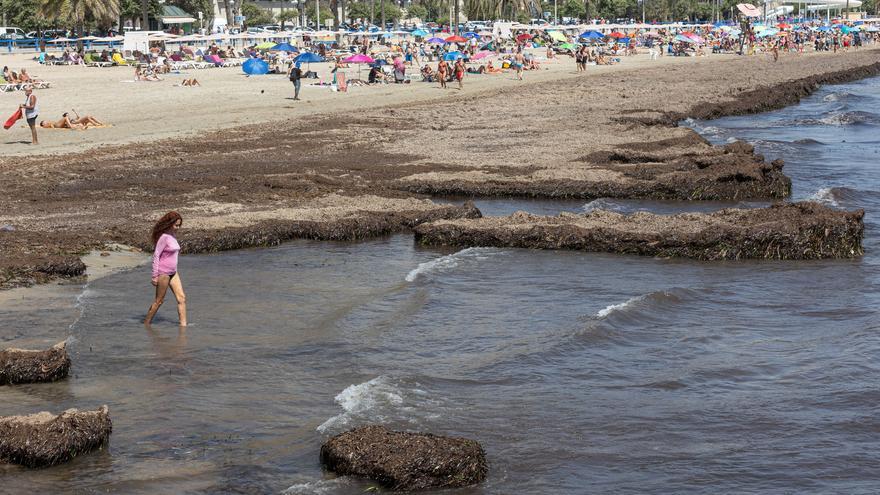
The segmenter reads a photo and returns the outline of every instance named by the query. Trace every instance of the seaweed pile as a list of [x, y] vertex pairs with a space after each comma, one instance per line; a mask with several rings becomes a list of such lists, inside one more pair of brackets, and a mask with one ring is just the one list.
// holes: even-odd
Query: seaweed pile
[[105, 405], [95, 411], [81, 411], [70, 409], [58, 415], [43, 412], [27, 416], [0, 417], [0, 461], [17, 464], [32, 468], [47, 467], [66, 462], [81, 454], [102, 447], [107, 441], [112, 430], [108, 407]]
[[371, 425], [354, 429], [331, 438], [321, 447], [320, 458], [326, 468], [340, 475], [353, 475], [367, 477], [392, 490], [417, 490], [431, 488], [451, 488], [472, 485], [484, 480], [488, 471], [485, 453], [479, 443], [473, 440], [429, 434], [392, 431], [382, 426]]
[[28, 383], [51, 382], [67, 378], [71, 363], [64, 341], [47, 350], [28, 350], [12, 348], [0, 351], [0, 385], [8, 385]]
[[586, 214], [563, 213], [556, 217], [540, 216], [519, 212], [507, 217], [433, 222], [415, 227], [416, 240], [421, 244], [469, 247], [512, 247], [546, 249], [564, 249], [632, 254], [666, 257], [683, 257], [704, 260], [771, 259], [780, 260], [842, 258], [853, 258], [863, 254], [862, 241], [864, 233], [863, 210], [849, 212], [837, 210], [812, 202], [802, 202], [757, 209], [726, 209], [711, 213], [689, 213], [673, 215], [659, 215], [643, 212], [626, 215], [600, 209]]

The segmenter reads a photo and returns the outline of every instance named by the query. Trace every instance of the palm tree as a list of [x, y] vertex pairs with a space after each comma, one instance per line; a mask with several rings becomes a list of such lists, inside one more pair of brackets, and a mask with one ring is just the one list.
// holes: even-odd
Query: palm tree
[[100, 23], [111, 23], [119, 18], [121, 8], [118, 0], [40, 0], [40, 13], [47, 18], [58, 21], [65, 21], [73, 23], [76, 29], [78, 37], [82, 37], [85, 23], [89, 21]]

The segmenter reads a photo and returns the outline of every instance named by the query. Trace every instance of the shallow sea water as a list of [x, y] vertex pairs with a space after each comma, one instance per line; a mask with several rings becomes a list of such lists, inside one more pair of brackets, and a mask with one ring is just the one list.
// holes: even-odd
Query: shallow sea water
[[[874, 493], [880, 490], [880, 392], [875, 381], [880, 367], [878, 221], [880, 214], [879, 78], [848, 84], [825, 87], [799, 105], [768, 114], [687, 123], [718, 144], [737, 138], [753, 142], [770, 159], [784, 157], [796, 199], [812, 198], [840, 208], [866, 209], [865, 257], [856, 260], [791, 262], [701, 262], [586, 253], [475, 248], [458, 251], [419, 248], [407, 234], [356, 243], [297, 241], [274, 248], [182, 257], [181, 266], [193, 326], [181, 334], [171, 297], [149, 332], [140, 323], [152, 294], [147, 266], [98, 280], [83, 288], [73, 310], [0, 308], [0, 343], [71, 337], [74, 376], [61, 383], [0, 388], [0, 415], [108, 404], [115, 425], [109, 448], [48, 470], [0, 469], [0, 493], [360, 493], [372, 484], [322, 473], [317, 452], [328, 436], [361, 424], [377, 422], [396, 428], [466, 436], [482, 441], [492, 466], [487, 483], [450, 494], [561, 493]], [[485, 200], [476, 203], [489, 216], [521, 210], [548, 214], [602, 207], [626, 211], [701, 211], [762, 203], [700, 203], [600, 200], [594, 202]]]

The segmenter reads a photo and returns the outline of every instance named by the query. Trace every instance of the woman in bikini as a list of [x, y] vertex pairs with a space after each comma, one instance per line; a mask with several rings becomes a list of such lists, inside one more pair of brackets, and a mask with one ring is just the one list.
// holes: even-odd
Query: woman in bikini
[[150, 307], [144, 321], [144, 325], [149, 325], [159, 308], [163, 303], [169, 286], [177, 301], [179, 320], [181, 328], [187, 326], [186, 301], [182, 283], [177, 268], [180, 246], [176, 238], [176, 234], [182, 225], [182, 219], [178, 212], [172, 211], [162, 217], [155, 225], [152, 231], [152, 240], [155, 246], [153, 256], [151, 281], [156, 288], [154, 301]]
[[462, 59], [458, 59], [455, 64], [454, 69], [454, 78], [458, 81], [459, 89], [463, 89], [463, 79], [465, 71], [465, 67], [464, 63]]
[[41, 121], [39, 124], [41, 128], [56, 129], [70, 129], [83, 130], [86, 128], [84, 124], [75, 123], [69, 118], [68, 113], [64, 113], [61, 119], [57, 121]]
[[438, 62], [437, 74], [440, 84], [441, 88], [445, 89], [448, 86], [446, 86], [448, 71], [448, 65], [445, 60], [441, 59], [439, 63]]

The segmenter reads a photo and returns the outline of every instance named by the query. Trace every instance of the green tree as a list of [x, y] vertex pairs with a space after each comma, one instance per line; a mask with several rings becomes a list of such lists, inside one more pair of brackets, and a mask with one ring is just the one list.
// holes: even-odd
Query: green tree
[[581, 0], [566, 0], [559, 10], [560, 15], [564, 17], [577, 18], [584, 18], [586, 13], [586, 8], [584, 4]]
[[87, 24], [94, 24], [100, 27], [107, 27], [118, 21], [121, 12], [119, 0], [40, 0], [39, 13], [48, 19], [75, 27], [78, 37], [81, 37]]
[[241, 15], [245, 16], [245, 21], [248, 26], [256, 26], [270, 24], [274, 23], [274, 17], [270, 12], [261, 8], [255, 4], [250, 2], [242, 3], [241, 10]]
[[291, 9], [285, 9], [280, 12], [276, 15], [276, 19], [281, 25], [282, 29], [284, 28], [286, 23], [299, 19], [300, 14], [298, 9], [295, 8]]
[[408, 10], [408, 17], [413, 18], [413, 17], [421, 19], [423, 22], [427, 17], [428, 13], [426, 8], [419, 4], [415, 4], [410, 6], [407, 10]]
[[347, 14], [350, 19], [370, 19], [370, 5], [364, 2], [353, 2], [347, 5]]
[[[320, 9], [321, 19], [321, 25], [325, 26], [326, 21], [329, 19], [333, 19], [334, 15], [331, 9], [325, 5], [321, 5]], [[314, 2], [310, 2], [306, 9], [306, 14], [308, 22], [313, 22], [316, 20], [315, 17], [316, 12]]]

